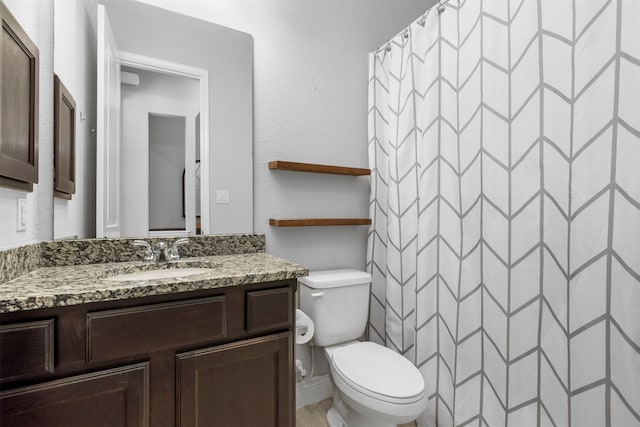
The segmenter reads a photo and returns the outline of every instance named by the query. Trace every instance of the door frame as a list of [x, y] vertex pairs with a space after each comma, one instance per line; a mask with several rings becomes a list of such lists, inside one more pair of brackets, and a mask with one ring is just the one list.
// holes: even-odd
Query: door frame
[[[210, 234], [210, 199], [209, 195], [210, 187], [210, 159], [209, 128], [210, 124], [209, 117], [209, 74], [208, 70], [177, 63], [124, 51], [119, 51], [119, 65], [167, 74], [192, 78], [199, 80], [200, 131], [201, 182], [201, 234]], [[195, 234], [195, 228], [192, 233]]]
[[[110, 108], [109, 103], [120, 106], [120, 66], [118, 60], [119, 51], [104, 4], [97, 4], [97, 94], [96, 103], [97, 107], [96, 158], [96, 237], [100, 238], [109, 237], [120, 237], [121, 226], [120, 209], [120, 111], [118, 106], [118, 114], [110, 115]], [[111, 204], [111, 191], [115, 191], [116, 197]], [[110, 183], [111, 172], [115, 177], [115, 183]], [[111, 143], [115, 143], [114, 153], [111, 153]], [[112, 212], [116, 218], [108, 216]], [[114, 64], [114, 71], [109, 67]], [[109, 90], [114, 87], [114, 94]], [[112, 76], [115, 81], [112, 87]], [[108, 172], [112, 168], [116, 170]]]

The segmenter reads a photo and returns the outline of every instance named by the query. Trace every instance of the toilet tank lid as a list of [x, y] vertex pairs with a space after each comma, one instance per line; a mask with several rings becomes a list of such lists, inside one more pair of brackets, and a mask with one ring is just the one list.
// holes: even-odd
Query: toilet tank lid
[[298, 278], [299, 282], [311, 288], [318, 289], [371, 283], [373, 277], [368, 273], [354, 269], [336, 269], [332, 270], [311, 271], [308, 276]]

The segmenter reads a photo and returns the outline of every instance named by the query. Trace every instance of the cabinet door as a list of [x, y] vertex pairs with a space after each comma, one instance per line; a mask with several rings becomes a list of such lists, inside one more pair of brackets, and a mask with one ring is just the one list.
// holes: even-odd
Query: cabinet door
[[294, 426], [294, 395], [292, 342], [291, 333], [283, 333], [181, 354], [177, 356], [176, 366], [177, 374], [177, 426], [223, 427], [245, 427]]
[[75, 158], [76, 136], [76, 104], [72, 96], [68, 90], [57, 75], [54, 75], [54, 196], [66, 199], [71, 199], [71, 195], [75, 193]]
[[7, 391], [0, 393], [0, 425], [4, 427], [16, 426], [23, 427], [33, 426], [42, 427], [54, 426], [77, 427], [87, 427], [148, 426], [149, 413], [148, 396], [148, 362], [125, 367], [87, 374]]
[[37, 47], [30, 39], [2, 1], [0, 1], [0, 19], [2, 26], [0, 37], [0, 105], [0, 186], [23, 190], [32, 191], [34, 183], [38, 183], [38, 148], [39, 54]]

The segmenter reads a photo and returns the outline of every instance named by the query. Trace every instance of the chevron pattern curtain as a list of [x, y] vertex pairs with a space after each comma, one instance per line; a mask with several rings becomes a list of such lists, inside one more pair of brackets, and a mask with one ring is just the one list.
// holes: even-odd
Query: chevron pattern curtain
[[386, 345], [409, 358], [423, 373], [430, 398], [428, 409], [418, 423], [431, 426], [640, 426], [640, 0], [451, 0], [442, 14], [434, 8], [380, 50], [370, 55], [369, 159], [372, 171], [367, 269], [374, 276], [370, 298], [369, 339]]

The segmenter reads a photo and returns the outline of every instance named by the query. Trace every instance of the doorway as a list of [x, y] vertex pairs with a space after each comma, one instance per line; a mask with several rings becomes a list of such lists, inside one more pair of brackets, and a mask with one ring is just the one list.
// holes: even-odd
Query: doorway
[[186, 135], [186, 116], [168, 116], [150, 113], [148, 119], [149, 151], [149, 177], [148, 181], [149, 207], [149, 232], [164, 231], [181, 231], [186, 230], [186, 215], [184, 199], [183, 177], [186, 173], [185, 155]]
[[196, 193], [196, 169], [198, 156], [197, 141], [199, 106], [199, 83], [196, 79], [128, 66], [121, 66], [121, 174], [122, 190], [121, 230], [123, 235], [136, 236], [190, 235], [197, 234], [196, 201], [201, 198]]

